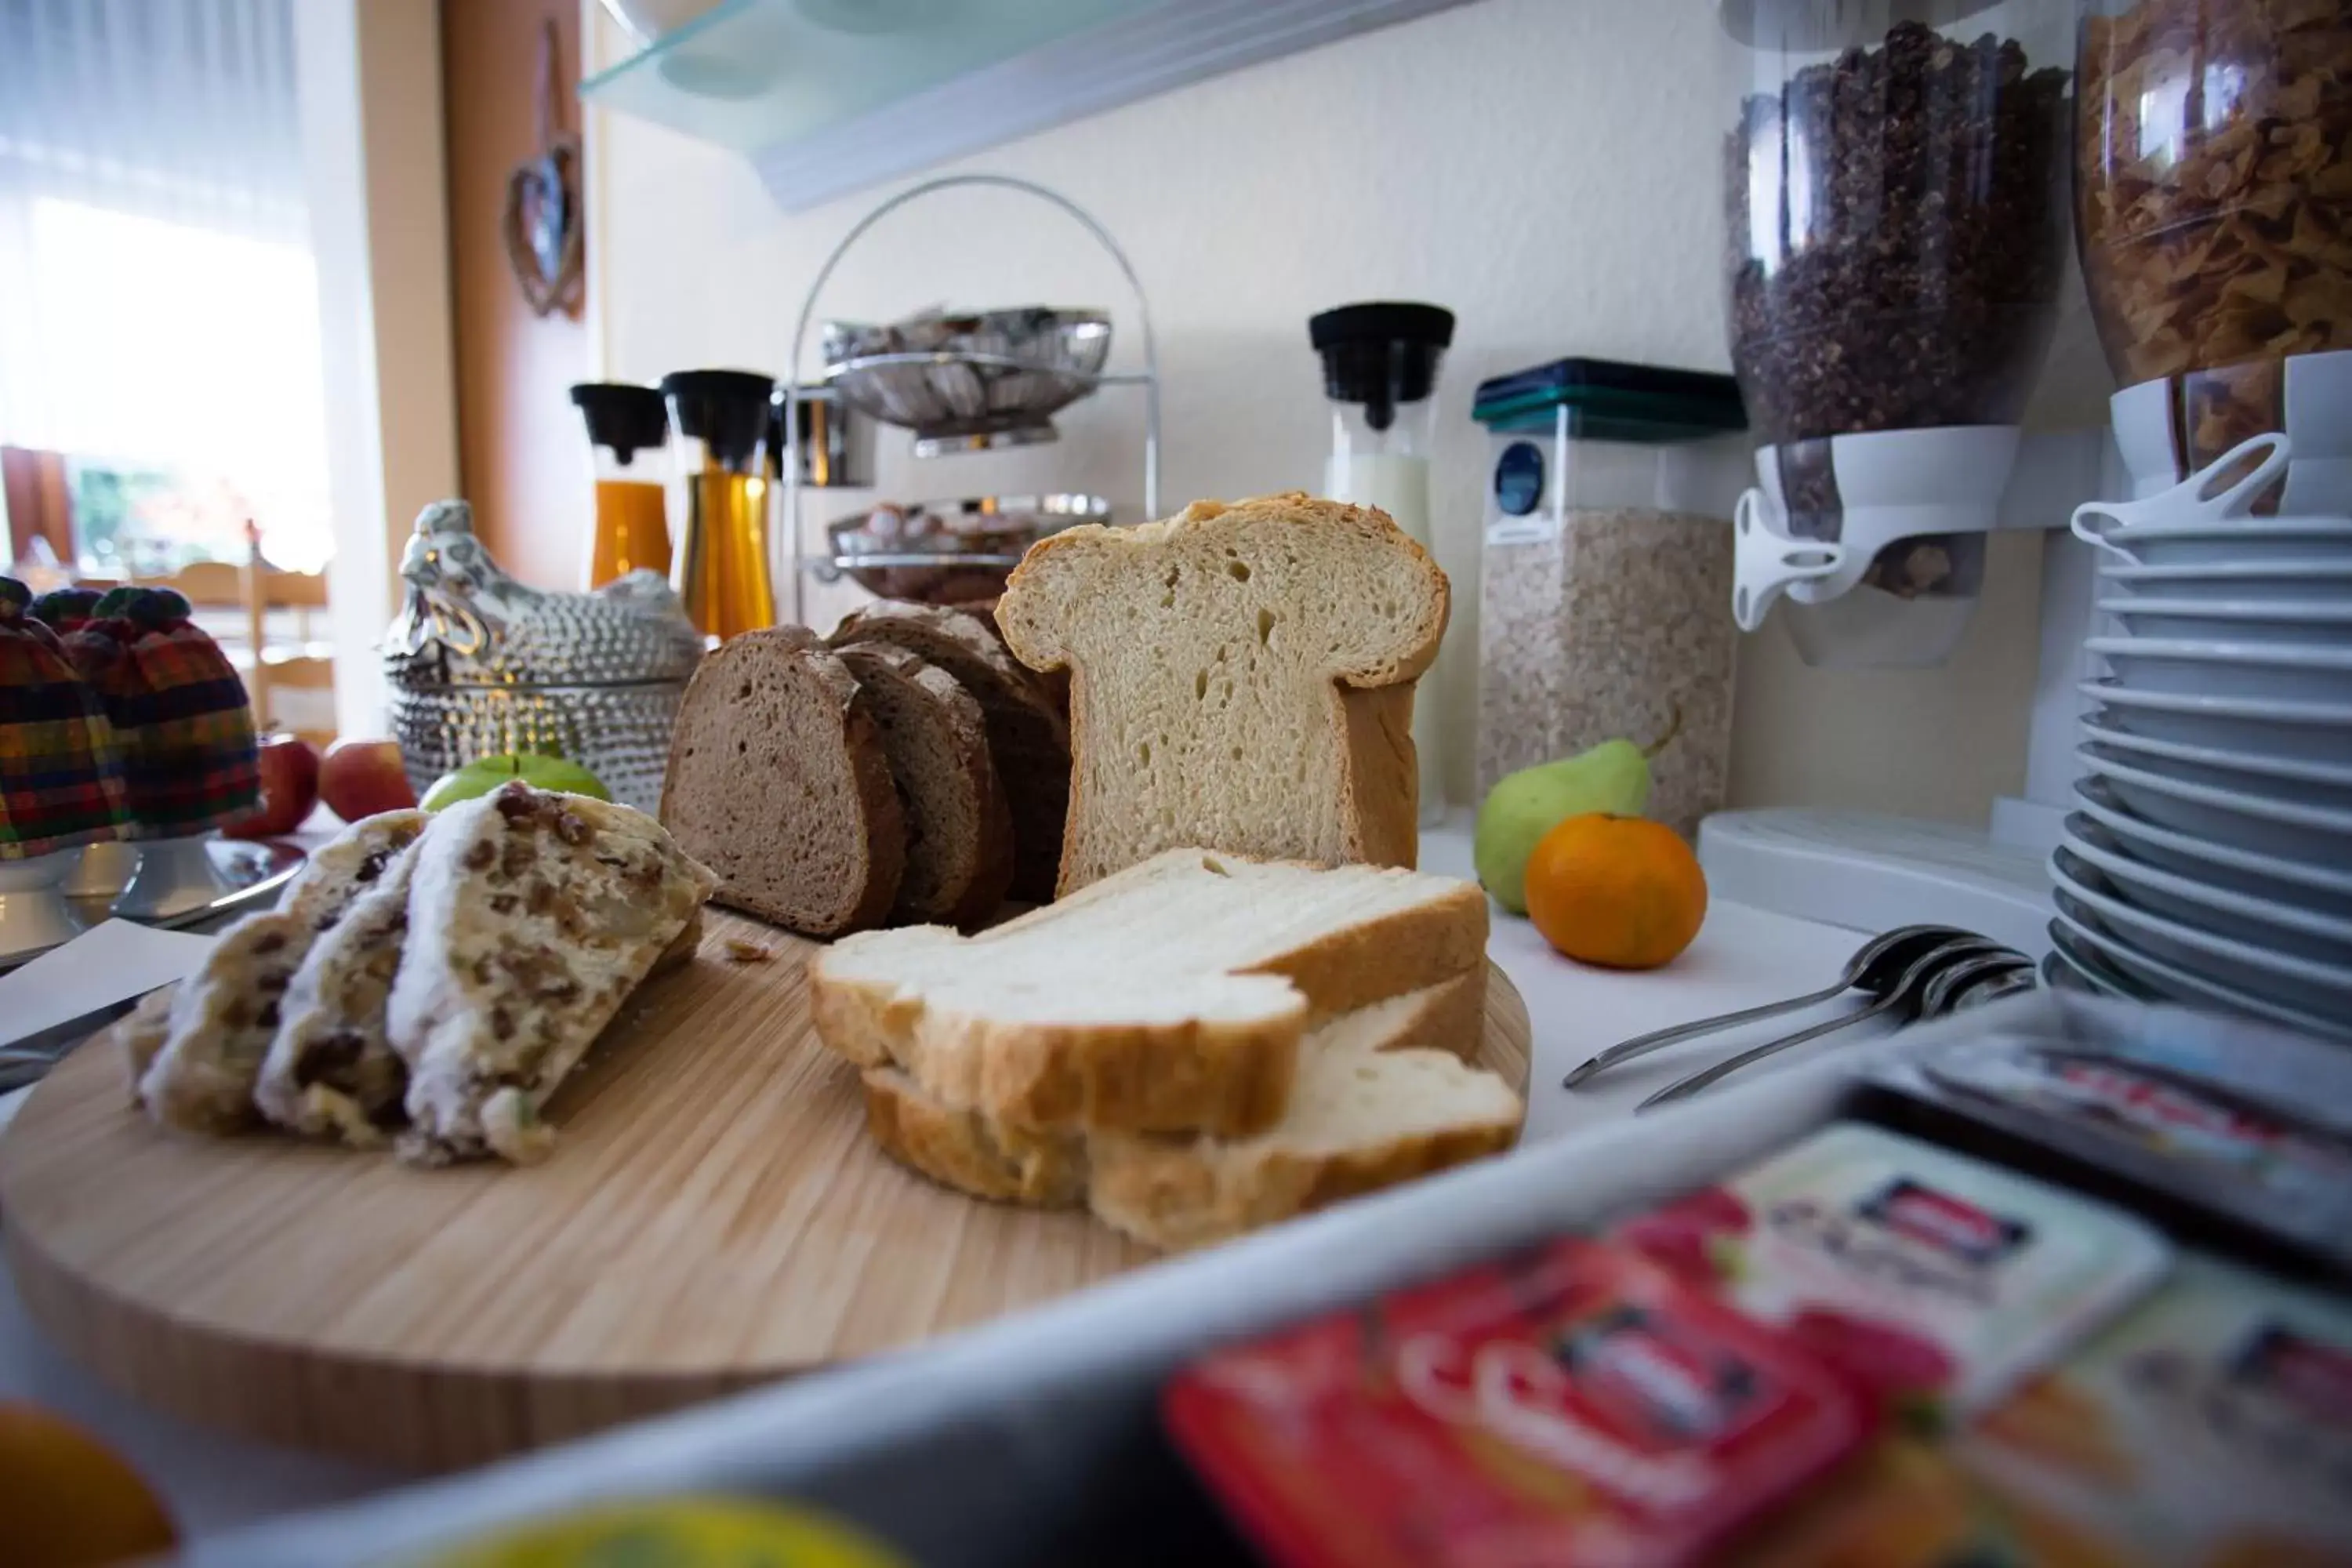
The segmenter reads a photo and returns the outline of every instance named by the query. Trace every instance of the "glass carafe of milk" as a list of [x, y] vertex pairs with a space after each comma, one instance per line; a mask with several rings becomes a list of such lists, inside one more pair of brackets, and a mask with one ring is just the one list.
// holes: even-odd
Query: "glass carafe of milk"
[[[1451, 311], [1426, 303], [1370, 302], [1339, 307], [1309, 319], [1310, 342], [1321, 357], [1331, 409], [1332, 444], [1322, 489], [1327, 498], [1382, 510], [1424, 547], [1432, 549], [1429, 458], [1433, 435], [1433, 392], [1441, 358], [1451, 339], [1455, 321]], [[1412, 731], [1419, 763], [1420, 816], [1423, 826], [1438, 822], [1445, 811], [1444, 770], [1439, 743], [1434, 668], [1418, 682]]]

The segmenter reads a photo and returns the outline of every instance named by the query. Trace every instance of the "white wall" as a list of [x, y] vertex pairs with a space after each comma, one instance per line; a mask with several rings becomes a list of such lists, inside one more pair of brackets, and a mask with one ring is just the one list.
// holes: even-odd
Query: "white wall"
[[[1469, 795], [1478, 532], [1487, 440], [1466, 412], [1477, 380], [1569, 353], [1698, 367], [1725, 367], [1719, 271], [1719, 137], [1732, 112], [1728, 56], [1708, 0], [1486, 0], [1217, 79], [980, 154], [955, 166], [1041, 180], [1095, 212], [1133, 258], [1156, 314], [1165, 380], [1163, 502], [1317, 486], [1327, 440], [1324, 404], [1304, 321], [1317, 309], [1365, 298], [1427, 299], [1454, 308], [1461, 322], [1439, 395], [1438, 555], [1456, 584], [1456, 618], [1432, 698], [1444, 706], [1457, 800]], [[1833, 676], [1803, 668], [1777, 625], [1745, 647], [1733, 787], [1741, 805], [1811, 801], [1980, 820], [1992, 796], [2021, 782], [2034, 640], [2035, 552], [2030, 542], [2002, 542], [1977, 626], [1941, 672]], [[693, 363], [782, 369], [795, 312], [824, 256], [883, 191], [783, 217], [742, 160], [659, 129], [594, 113], [595, 300], [607, 374], [646, 381]], [[873, 320], [935, 302], [1129, 305], [1115, 271], [1065, 218], [999, 194], [952, 192], [895, 216], [854, 250], [822, 302], [820, 313]], [[1040, 451], [915, 465], [887, 432], [881, 493], [907, 499], [1043, 487], [1101, 490], [1136, 515], [1135, 401], [1108, 390], [1063, 417], [1064, 441]]]
[[458, 489], [436, 0], [305, 0], [294, 8], [306, 184], [318, 274], [330, 479], [336, 554], [330, 574], [339, 733], [353, 737], [384, 733], [383, 686], [378, 648], [393, 611], [398, 557], [416, 511]]

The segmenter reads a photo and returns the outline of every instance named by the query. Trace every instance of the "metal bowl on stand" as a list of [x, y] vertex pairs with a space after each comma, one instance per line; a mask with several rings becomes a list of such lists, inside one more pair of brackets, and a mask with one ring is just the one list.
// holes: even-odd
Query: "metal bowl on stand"
[[992, 596], [1002, 591], [1006, 576], [1036, 541], [1080, 523], [1105, 523], [1110, 520], [1110, 503], [1103, 498], [1081, 493], [983, 497], [880, 506], [828, 525], [833, 554], [815, 568], [819, 581], [833, 582], [845, 575], [878, 596], [947, 605]]
[[822, 340], [827, 380], [845, 405], [914, 432], [917, 457], [1040, 443], [1055, 438], [1050, 416], [1094, 390], [1109, 351], [1111, 331], [1109, 317], [1100, 310], [1030, 307], [959, 315], [930, 312], [884, 325], [835, 321], [824, 323]]

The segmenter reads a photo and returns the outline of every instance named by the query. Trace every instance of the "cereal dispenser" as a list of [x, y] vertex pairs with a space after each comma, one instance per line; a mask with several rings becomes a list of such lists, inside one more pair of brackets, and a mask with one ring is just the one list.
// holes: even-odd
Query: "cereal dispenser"
[[2256, 504], [2257, 512], [2341, 512], [2352, 509], [2352, 10], [2338, 0], [2087, 0], [2080, 27], [2074, 179], [2076, 237], [2094, 321], [2119, 386], [2111, 405], [2117, 441], [2137, 498], [2163, 492], [2252, 436], [2278, 431], [2290, 438], [2292, 457], [2283, 483]]
[[1797, 607], [1790, 625], [1801, 653], [1812, 664], [1936, 664], [1955, 647], [1979, 592], [1986, 541], [2018, 450], [2020, 420], [2054, 328], [2064, 257], [2068, 69], [2065, 8], [2025, 0], [1990, 5], [1961, 0], [1726, 0], [1723, 24], [1741, 50], [1743, 96], [1725, 144], [1727, 312], [1733, 364], [1758, 440], [1758, 483], [1738, 506], [1735, 616], [1751, 632], [1784, 592]]

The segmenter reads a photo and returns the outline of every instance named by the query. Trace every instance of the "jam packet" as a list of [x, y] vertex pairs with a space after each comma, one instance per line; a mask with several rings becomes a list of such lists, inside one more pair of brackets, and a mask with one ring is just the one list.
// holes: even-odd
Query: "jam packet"
[[2167, 1266], [2170, 1247], [2152, 1227], [2124, 1212], [1928, 1143], [1858, 1123], [1835, 1123], [1740, 1174], [1617, 1226], [1612, 1237], [1770, 1322], [1848, 1374], [1885, 1406], [1931, 1428], [1988, 1405], [2149, 1289]]
[[1282, 1568], [1627, 1568], [1697, 1563], [1752, 1520], [1782, 1503], [1864, 1444], [1872, 1416], [1851, 1385], [1780, 1333], [1633, 1254], [1588, 1240], [1569, 1240], [1213, 1354], [1179, 1375], [1164, 1392], [1163, 1419], [1178, 1447], [1254, 1542]]
[[2115, 1561], [2202, 1567], [2352, 1563], [2352, 1306], [2194, 1253], [2147, 1302], [1984, 1415], [1955, 1445], [1956, 1457], [2005, 1498], [2074, 1521], [2109, 1543]]
[[1717, 1560], [1724, 1568], [2133, 1568], [2138, 1559], [2117, 1553], [2111, 1544], [2057, 1511], [1990, 1486], [1936, 1443], [1898, 1436], [1879, 1442], [1861, 1459], [1842, 1468], [1794, 1505], [1741, 1539]]
[[2342, 1052], [2250, 1029], [2228, 1051], [2176, 1040], [2159, 1052], [2129, 1038], [2094, 1041], [2001, 1034], [1877, 1070], [1865, 1089], [1861, 1113], [1902, 1130], [1999, 1156], [2089, 1192], [2140, 1208], [2183, 1237], [2293, 1271], [2352, 1276], [2352, 1130], [2320, 1121], [2309, 1107], [2352, 1107], [2352, 1064]]

